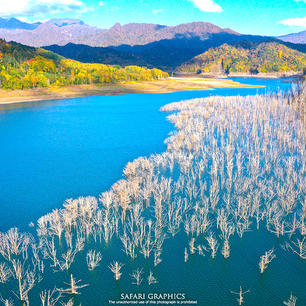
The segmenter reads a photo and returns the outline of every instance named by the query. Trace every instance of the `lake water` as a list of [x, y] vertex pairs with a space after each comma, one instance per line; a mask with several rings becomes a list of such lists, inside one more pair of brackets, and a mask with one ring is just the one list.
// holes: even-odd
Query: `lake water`
[[236, 78], [235, 80], [246, 84], [265, 85], [265, 88], [247, 89], [219, 89], [211, 91], [188, 91], [160, 94], [129, 94], [113, 96], [99, 96], [29, 103], [15, 104], [0, 107], [0, 141], [1, 145], [0, 156], [0, 230], [6, 230], [15, 225], [25, 230], [30, 222], [35, 222], [39, 217], [55, 208], [61, 207], [64, 199], [90, 195], [96, 196], [107, 189], [122, 176], [122, 170], [126, 163], [140, 156], [148, 156], [153, 153], [159, 153], [165, 151], [166, 147], [163, 142], [173, 127], [165, 118], [167, 114], [158, 112], [160, 107], [171, 102], [214, 95], [245, 95], [283, 90], [288, 88], [292, 85], [277, 79], [250, 79]]
[[[129, 94], [114, 96], [99, 96], [0, 106], [0, 232], [15, 226], [28, 232], [30, 222], [36, 222], [38, 218], [56, 208], [60, 208], [65, 199], [91, 195], [96, 196], [110, 188], [113, 183], [122, 178], [122, 171], [127, 162], [139, 157], [163, 152], [167, 149], [163, 141], [174, 128], [166, 119], [167, 114], [159, 112], [160, 107], [171, 102], [214, 95], [232, 96], [271, 92], [286, 91], [292, 85], [277, 79], [253, 79], [235, 78], [235, 80], [246, 84], [265, 85], [265, 88], [247, 89], [219, 89], [211, 91], [188, 91], [160, 94]], [[256, 292], [251, 292], [246, 295], [246, 305], [259, 306], [276, 306], [289, 297], [291, 290], [299, 297], [298, 305], [306, 304], [306, 264], [302, 261], [296, 261], [293, 256], [281, 257], [279, 265], [272, 266], [269, 274], [258, 275], [258, 260], [265, 243], [280, 245], [274, 235], [252, 232], [241, 240], [237, 237], [233, 238], [234, 247], [230, 258], [227, 262], [220, 256], [213, 260], [208, 257], [192, 257], [185, 266], [181, 264], [183, 256], [177, 257], [178, 248], [177, 241], [184, 238], [178, 235], [177, 240], [167, 241], [164, 251], [167, 255], [155, 271], [159, 284], [151, 288], [146, 286], [136, 289], [127, 277], [116, 283], [106, 265], [121, 248], [120, 243], [115, 240], [112, 245], [102, 251], [103, 257], [103, 265], [98, 272], [88, 272], [85, 263], [73, 267], [74, 273], [86, 283], [95, 284], [82, 289], [82, 296], [76, 297], [76, 301], [89, 306], [108, 305], [108, 299], [120, 299], [120, 292], [185, 292], [188, 299], [198, 300], [198, 305], [205, 306], [237, 305], [237, 303], [229, 290], [238, 291], [241, 284], [244, 288], [256, 288]], [[147, 273], [149, 270], [148, 263], [137, 257], [136, 262], [126, 262], [126, 271], [130, 271], [130, 267], [144, 266]], [[260, 244], [260, 251], [254, 250], [251, 256], [248, 252], [255, 240]], [[48, 280], [44, 280], [47, 289], [52, 287], [52, 275]], [[66, 283], [69, 279], [69, 273], [60, 276]], [[124, 256], [120, 253], [116, 258], [125, 262]], [[3, 292], [8, 293], [10, 288], [4, 288]], [[35, 288], [32, 294], [39, 295]]]

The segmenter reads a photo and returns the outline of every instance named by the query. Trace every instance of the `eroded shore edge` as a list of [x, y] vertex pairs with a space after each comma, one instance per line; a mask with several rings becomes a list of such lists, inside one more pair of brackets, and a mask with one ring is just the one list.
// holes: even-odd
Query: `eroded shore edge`
[[102, 95], [102, 96], [111, 95], [116, 95], [130, 93], [167, 93], [176, 91], [197, 90], [213, 90], [219, 88], [254, 88], [265, 87], [263, 86], [258, 86], [242, 84], [229, 79], [219, 78], [207, 78], [185, 77], [175, 77], [163, 80], [140, 82], [130, 82], [114, 84], [92, 85], [78, 85], [54, 88], [41, 88], [21, 90], [0, 90], [0, 105], [16, 103], [31, 102], [46, 100], [51, 100], [73, 98]]

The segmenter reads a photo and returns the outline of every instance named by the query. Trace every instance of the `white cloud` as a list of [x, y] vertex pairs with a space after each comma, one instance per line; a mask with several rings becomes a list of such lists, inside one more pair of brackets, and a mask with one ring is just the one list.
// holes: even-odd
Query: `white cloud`
[[153, 14], [157, 14], [162, 13], [165, 11], [162, 9], [153, 9], [152, 12]]
[[104, 1], [99, 1], [99, 6], [104, 6], [105, 5]]
[[189, 0], [192, 1], [197, 8], [204, 12], [222, 12], [223, 10], [221, 6], [216, 3], [212, 0]]
[[23, 22], [32, 23], [39, 23], [37, 22], [43, 23], [47, 22], [49, 20], [48, 18], [36, 19], [34, 20], [28, 17], [17, 16], [16, 18], [21, 21]]
[[79, 0], [8, 0], [0, 0], [0, 16], [4, 17], [19, 16], [21, 17], [26, 16], [34, 16], [39, 15], [52, 14], [64, 12], [76, 12], [85, 11], [88, 9], [83, 2]]
[[120, 7], [116, 6], [115, 6], [111, 8], [111, 11], [116, 11], [120, 10]]
[[22, 11], [26, 9], [29, 4], [29, 0], [13, 0], [15, 1], [0, 0], [0, 16], [5, 16], [13, 14], [19, 15]]
[[306, 27], [306, 17], [302, 18], [291, 18], [283, 20], [278, 23], [280, 23], [287, 26], [291, 26]]

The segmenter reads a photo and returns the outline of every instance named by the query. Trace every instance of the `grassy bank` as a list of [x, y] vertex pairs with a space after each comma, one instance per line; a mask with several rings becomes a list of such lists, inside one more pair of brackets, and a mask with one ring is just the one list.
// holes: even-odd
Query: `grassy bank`
[[126, 82], [114, 84], [96, 85], [79, 85], [50, 88], [41, 88], [21, 90], [0, 90], [0, 104], [45, 100], [56, 99], [60, 99], [99, 95], [112, 95], [128, 93], [162, 93], [187, 90], [211, 90], [215, 88], [250, 88], [256, 86], [241, 84], [228, 79], [203, 78], [189, 77], [176, 77], [162, 80], [138, 82]]

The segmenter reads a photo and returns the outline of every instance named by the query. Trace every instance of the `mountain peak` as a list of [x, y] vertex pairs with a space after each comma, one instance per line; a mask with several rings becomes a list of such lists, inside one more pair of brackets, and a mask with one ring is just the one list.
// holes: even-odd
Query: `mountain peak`
[[114, 24], [110, 29], [111, 30], [113, 30], [120, 31], [122, 27], [120, 23], [118, 22]]

